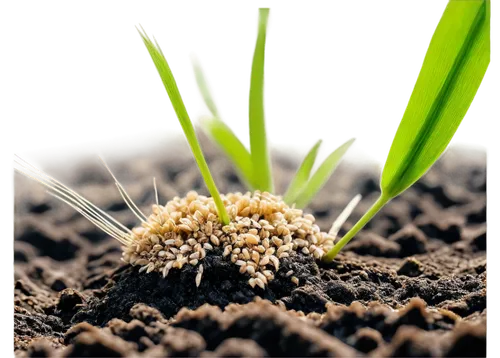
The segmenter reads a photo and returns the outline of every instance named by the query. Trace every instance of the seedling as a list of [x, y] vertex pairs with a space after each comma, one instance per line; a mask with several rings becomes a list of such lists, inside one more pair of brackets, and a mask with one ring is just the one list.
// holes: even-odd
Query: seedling
[[[338, 243], [334, 244], [340, 228], [361, 198], [357, 195], [339, 216], [328, 233], [321, 232], [313, 216], [302, 211], [328, 179], [353, 141], [349, 140], [328, 156], [315, 173], [311, 173], [321, 142], [317, 142], [305, 157], [283, 198], [274, 194], [264, 117], [263, 95], [265, 46], [268, 9], [261, 9], [259, 13], [259, 27], [252, 67], [249, 107], [250, 152], [220, 118], [199, 65], [195, 61], [195, 73], [202, 94], [213, 117], [202, 124], [204, 129], [232, 160], [238, 172], [252, 192], [220, 194], [212, 177], [171, 70], [159, 45], [151, 40], [141, 28], [139, 33], [157, 69], [184, 132], [211, 197], [202, 196], [195, 192], [188, 192], [185, 198], [176, 197], [161, 206], [157, 197], [150, 216], [141, 212], [105, 163], [127, 205], [142, 224], [138, 227], [129, 229], [68, 187], [20, 159], [16, 160], [16, 170], [38, 181], [50, 189], [50, 193], [71, 206], [98, 227], [123, 245], [122, 261], [142, 267], [138, 271], [149, 273], [155, 271], [166, 277], [171, 269], [179, 269], [186, 265], [197, 266], [196, 286], [200, 285], [204, 270], [202, 261], [209, 251], [218, 252], [239, 267], [240, 273], [249, 276], [248, 285], [264, 289], [280, 268], [280, 260], [300, 253], [329, 262], [383, 206], [410, 186], [423, 175], [444, 151], [464, 116], [480, 84], [489, 63], [489, 1], [452, 1], [448, 5], [433, 37], [413, 93], [394, 140], [382, 175], [380, 197], [362, 218]], [[298, 278], [290, 270], [286, 274], [294, 284], [299, 284]]]
[[407, 107], [392, 144], [381, 177], [381, 195], [368, 211], [323, 259], [328, 262], [332, 260], [337, 254], [376, 213], [392, 199], [403, 192], [419, 179], [435, 162], [447, 147], [466, 113], [480, 85], [490, 61], [490, 1], [466, 1], [450, 0], [432, 38], [418, 78]]

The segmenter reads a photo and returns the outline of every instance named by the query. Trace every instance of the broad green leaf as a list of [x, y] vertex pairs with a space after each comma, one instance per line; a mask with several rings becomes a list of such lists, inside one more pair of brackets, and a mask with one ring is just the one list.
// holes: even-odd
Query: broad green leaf
[[393, 197], [404, 191], [423, 175], [444, 151], [465, 115], [479, 87], [490, 61], [490, 38], [489, 1], [462, 1], [452, 0], [448, 4], [431, 40], [422, 68], [405, 112], [393, 142], [382, 174], [381, 185], [383, 195]]
[[264, 88], [264, 65], [265, 51], [266, 33], [269, 11], [269, 9], [259, 9], [259, 20], [258, 35], [255, 48], [252, 66], [249, 101], [249, 116], [250, 142], [252, 165], [254, 169], [253, 176], [256, 188], [262, 191], [274, 192], [270, 160], [267, 141], [264, 112], [264, 98], [263, 94]]
[[303, 189], [297, 197], [295, 203], [297, 208], [302, 208], [308, 205], [309, 203], [330, 177], [333, 173], [340, 161], [355, 139], [353, 138], [343, 144], [328, 156], [305, 185]]
[[201, 126], [204, 131], [224, 152], [230, 159], [236, 167], [240, 175], [250, 190], [254, 189], [251, 157], [249, 152], [228, 126], [221, 120], [211, 94], [204, 74], [199, 62], [193, 59], [193, 66], [198, 87], [206, 104], [213, 116], [213, 118], [200, 120]]
[[306, 156], [300, 166], [291, 182], [283, 199], [286, 203], [293, 204], [306, 183], [310, 176], [310, 173], [316, 159], [318, 151], [322, 141], [320, 139], [311, 149]]
[[229, 223], [229, 217], [226, 210], [214, 181], [207, 164], [196, 136], [195, 131], [184, 104], [172, 73], [166, 59], [163, 54], [161, 49], [157, 43], [153, 43], [144, 31], [138, 31], [154, 63], [161, 78], [180, 123], [201, 173], [208, 189], [215, 202], [220, 219], [225, 224]]
[[490, 60], [490, 1], [472, 0], [466, 1], [450, 0], [431, 40], [423, 65], [406, 110], [392, 144], [381, 178], [381, 195], [373, 205], [349, 231], [322, 259], [327, 262], [332, 261], [341, 249], [393, 198], [408, 188], [426, 172], [444, 151], [469, 108], [483, 78]]
[[253, 189], [252, 163], [250, 154], [243, 144], [241, 142], [224, 122], [217, 118], [207, 118], [200, 121], [202, 128], [209, 137], [218, 145], [234, 164], [236, 168], [243, 180], [252, 191]]

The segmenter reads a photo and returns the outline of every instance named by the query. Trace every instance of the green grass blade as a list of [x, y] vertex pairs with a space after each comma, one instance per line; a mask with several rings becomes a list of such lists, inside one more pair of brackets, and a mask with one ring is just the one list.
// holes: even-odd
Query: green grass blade
[[269, 9], [259, 9], [259, 20], [258, 35], [255, 48], [252, 66], [251, 77], [249, 101], [249, 115], [250, 143], [254, 180], [257, 189], [270, 192], [274, 192], [271, 167], [271, 163], [268, 150], [264, 112], [264, 98], [263, 94], [264, 88], [264, 65], [265, 51], [266, 33], [269, 11]]
[[340, 161], [355, 139], [353, 137], [339, 147], [326, 158], [309, 180], [295, 200], [296, 208], [303, 208], [309, 204], [309, 203], [326, 182], [333, 173]]
[[381, 195], [371, 208], [353, 227], [322, 259], [327, 262], [332, 261], [337, 254], [373, 217], [383, 206], [410, 186], [423, 175], [438, 158], [445, 149], [466, 113], [482, 81], [490, 60], [490, 1], [465, 1], [451, 0], [447, 6], [431, 40], [421, 71], [404, 115], [392, 144], [381, 178]]
[[404, 191], [424, 174], [443, 152], [450, 141], [466, 113], [479, 87], [490, 61], [490, 37], [489, 1], [460, 1], [452, 0], [448, 4], [431, 40], [422, 68], [405, 112], [393, 142], [382, 174], [381, 185], [382, 192], [389, 197], [393, 197]]
[[311, 171], [317, 156], [318, 151], [322, 141], [320, 139], [311, 149], [306, 156], [300, 166], [290, 184], [285, 194], [283, 199], [286, 203], [293, 204], [304, 187], [310, 176]]
[[202, 62], [196, 52], [192, 51], [189, 55], [189, 61], [193, 75], [193, 79], [202, 107], [207, 114], [198, 117], [198, 122], [203, 130], [211, 141], [224, 155], [235, 169], [242, 182], [246, 185], [249, 190], [255, 190], [253, 179], [253, 174], [250, 156], [250, 152], [239, 136], [224, 118], [215, 94], [215, 90]]
[[158, 71], [180, 123], [201, 173], [208, 189], [215, 202], [220, 219], [225, 224], [229, 223], [229, 217], [218, 191], [203, 154], [195, 133], [195, 131], [184, 104], [172, 73], [166, 59], [157, 43], [153, 43], [145, 33], [146, 32], [138, 30], [140, 35]]
[[253, 180], [252, 163], [250, 153], [241, 142], [224, 122], [217, 118], [211, 118], [207, 119], [204, 119], [200, 121], [203, 130], [223, 151], [230, 159], [232, 161], [243, 180], [250, 190], [253, 190]]

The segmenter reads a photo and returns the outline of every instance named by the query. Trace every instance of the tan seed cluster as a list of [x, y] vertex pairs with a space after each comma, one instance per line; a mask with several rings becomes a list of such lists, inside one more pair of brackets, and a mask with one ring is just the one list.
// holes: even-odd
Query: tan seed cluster
[[[153, 212], [141, 226], [133, 229], [133, 242], [124, 248], [122, 260], [133, 265], [141, 266], [140, 271], [150, 272], [154, 271], [161, 272], [165, 278], [171, 269], [179, 269], [186, 265], [199, 266], [195, 284], [199, 286], [203, 273], [201, 262], [209, 251], [220, 246], [223, 250], [223, 256], [239, 267], [241, 273], [249, 276], [249, 284], [253, 287], [257, 286], [263, 289], [273, 279], [280, 266], [280, 260], [300, 252], [319, 259], [334, 245], [334, 237], [321, 231], [310, 214], [304, 215], [303, 211], [288, 206], [280, 197], [264, 192], [231, 193], [221, 196], [230, 217], [230, 223], [224, 226], [220, 223], [213, 199], [191, 191], [183, 198], [176, 197], [164, 206], [154, 205]], [[298, 278], [292, 275], [294, 271], [288, 271], [286, 275], [293, 283], [298, 284]]]

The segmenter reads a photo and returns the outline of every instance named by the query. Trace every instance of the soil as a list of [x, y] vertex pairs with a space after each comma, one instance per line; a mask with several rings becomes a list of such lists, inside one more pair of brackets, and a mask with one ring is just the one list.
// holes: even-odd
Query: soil
[[[301, 254], [282, 260], [280, 270], [265, 290], [250, 287], [238, 268], [214, 251], [203, 260], [204, 272], [200, 287], [195, 286], [196, 269], [188, 265], [181, 270], [172, 270], [165, 280], [156, 273], [146, 274], [120, 262], [120, 244], [102, 233], [64, 204], [46, 194], [43, 187], [15, 174], [15, 217], [14, 350], [18, 357], [108, 357], [199, 356], [210, 357], [233, 356], [290, 356], [457, 357], [486, 355], [486, 162], [484, 153], [450, 149], [419, 182], [384, 208], [330, 264], [321, 263]], [[179, 143], [169, 151], [157, 150], [151, 155], [111, 163], [114, 172], [143, 212], [149, 213], [154, 202], [153, 177], [157, 180], [160, 199], [164, 201], [193, 189], [208, 195], [186, 145]], [[360, 192], [364, 197], [339, 234], [344, 234], [377, 197], [379, 171], [373, 165], [361, 169], [345, 161], [306, 211], [314, 214], [321, 229], [328, 230], [335, 218], [354, 195]], [[122, 201], [114, 185], [96, 159], [79, 165], [67, 173], [61, 168], [49, 172], [130, 227], [138, 223]], [[221, 192], [245, 191], [235, 172], [219, 151], [203, 140], [208, 162]], [[275, 152], [273, 166], [278, 194], [284, 191], [300, 160]], [[291, 269], [300, 282], [297, 286], [284, 274]]]

